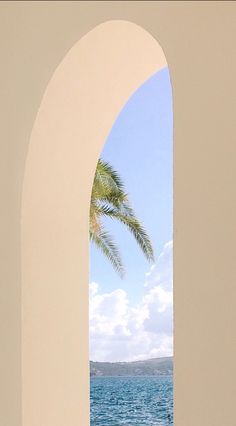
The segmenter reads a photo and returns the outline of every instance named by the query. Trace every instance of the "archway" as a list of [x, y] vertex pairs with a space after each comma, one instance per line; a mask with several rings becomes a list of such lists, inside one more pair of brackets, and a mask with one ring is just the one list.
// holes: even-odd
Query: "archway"
[[142, 84], [126, 103], [119, 114], [105, 142], [96, 171], [91, 198], [90, 221], [90, 310], [89, 314], [90, 366], [90, 418], [91, 426], [99, 424], [168, 425], [173, 425], [173, 218], [173, 155], [172, 91], [168, 67], [164, 67]]
[[[88, 424], [89, 418], [88, 308], [88, 215], [90, 192], [96, 163], [103, 144], [112, 124], [125, 102], [141, 83], [166, 65], [165, 57], [158, 43], [143, 29], [133, 23], [121, 21], [111, 21], [98, 26], [81, 39], [68, 53], [56, 70], [49, 83], [38, 112], [32, 133], [26, 165], [22, 201], [22, 398], [24, 426], [59, 425], [69, 424], [75, 426], [79, 422], [84, 425]], [[84, 394], [79, 394], [82, 382]]]

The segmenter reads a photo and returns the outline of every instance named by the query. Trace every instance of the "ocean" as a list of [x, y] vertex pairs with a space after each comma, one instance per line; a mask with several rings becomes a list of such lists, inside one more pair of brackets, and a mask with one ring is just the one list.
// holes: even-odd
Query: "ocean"
[[144, 426], [169, 426], [173, 425], [173, 380], [172, 376], [144, 376], [136, 377], [92, 377], [90, 387], [90, 414], [91, 418], [90, 423], [91, 426]]

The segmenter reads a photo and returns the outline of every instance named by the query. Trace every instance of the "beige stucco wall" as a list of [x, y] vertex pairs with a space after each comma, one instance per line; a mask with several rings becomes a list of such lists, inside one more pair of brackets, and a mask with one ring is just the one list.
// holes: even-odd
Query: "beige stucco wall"
[[[175, 345], [175, 426], [232, 426], [235, 422], [234, 398], [235, 392], [235, 280], [236, 270], [234, 257], [235, 249], [235, 140], [233, 136], [235, 103], [235, 31], [234, 26], [235, 2], [207, 2], [62, 2], [0, 2], [1, 58], [1, 164], [0, 168], [1, 178], [1, 271], [1, 378], [0, 421], [5, 426], [22, 426], [22, 387], [24, 380], [21, 355], [26, 347], [21, 335], [21, 249], [20, 230], [22, 185], [30, 137], [37, 111], [48, 83], [54, 71], [70, 48], [85, 34], [96, 25], [109, 19], [124, 19], [139, 24], [157, 38], [165, 53], [170, 69], [173, 87], [174, 105], [174, 233]], [[73, 372], [74, 359], [71, 370], [67, 370], [69, 352], [67, 353], [61, 366], [64, 381], [68, 383], [68, 372]], [[52, 365], [50, 380], [56, 383], [58, 365]], [[56, 413], [53, 424], [53, 414], [48, 414], [52, 426], [60, 425]], [[80, 399], [86, 401], [86, 389], [81, 389]], [[65, 411], [77, 402], [73, 401], [59, 410]], [[92, 175], [92, 167], [88, 169], [89, 161], [83, 161], [84, 166]], [[81, 418], [72, 420], [72, 424], [82, 424]], [[81, 347], [88, 344], [83, 337], [80, 341]], [[81, 144], [81, 162], [84, 155], [84, 146]], [[82, 223], [79, 218], [72, 218], [78, 225]], [[80, 219], [86, 221], [84, 208]], [[98, 154], [90, 146], [93, 158]], [[84, 239], [86, 230], [81, 226], [81, 232]], [[67, 335], [66, 323], [62, 331]], [[47, 356], [45, 360], [48, 367], [50, 360]], [[87, 185], [90, 178], [85, 173]], [[83, 358], [87, 352], [83, 348]], [[69, 310], [69, 304], [63, 308]]]
[[142, 28], [129, 22], [116, 20], [99, 25], [76, 43], [63, 60], [50, 81], [41, 104], [31, 136], [25, 171], [22, 199], [22, 219], [21, 223], [22, 289], [22, 405], [24, 426], [65, 425], [88, 424], [89, 420], [88, 305], [88, 226], [90, 195], [94, 172], [98, 158], [112, 125], [127, 100], [143, 82], [166, 65], [164, 54], [158, 43]]

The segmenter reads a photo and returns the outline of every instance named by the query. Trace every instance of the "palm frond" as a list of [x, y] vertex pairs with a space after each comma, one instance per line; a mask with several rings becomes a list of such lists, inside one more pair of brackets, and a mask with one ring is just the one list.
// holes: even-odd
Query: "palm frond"
[[121, 222], [126, 226], [127, 226], [130, 231], [133, 235], [142, 251], [146, 257], [148, 261], [154, 261], [154, 254], [151, 242], [146, 231], [143, 226], [136, 217], [134, 212], [132, 208], [126, 204], [122, 206], [124, 208], [119, 209], [113, 208], [108, 205], [103, 205], [97, 206], [98, 216], [102, 215], [107, 216], [113, 219], [115, 219]]
[[123, 184], [119, 175], [109, 164], [99, 159], [95, 175], [92, 192], [92, 198], [99, 199], [100, 201], [104, 201], [109, 202], [117, 207], [126, 200], [127, 196], [124, 191]]
[[124, 270], [120, 254], [118, 249], [113, 241], [113, 240], [110, 234], [101, 227], [98, 232], [94, 232], [90, 230], [90, 237], [91, 241], [95, 243], [96, 245], [108, 259], [111, 263], [120, 276], [122, 278], [124, 274]]
[[133, 210], [129, 204], [127, 193], [125, 192], [123, 183], [118, 173], [113, 169], [111, 165], [100, 158], [98, 162], [95, 174], [91, 196], [90, 213], [90, 238], [111, 262], [114, 268], [118, 271], [121, 276], [124, 272], [119, 251], [112, 239], [110, 235], [106, 232], [102, 226], [102, 217], [106, 216], [119, 221], [125, 225], [132, 234], [144, 254], [149, 261], [154, 261], [154, 255], [152, 245], [147, 233], [142, 225], [137, 218]]
[[112, 167], [109, 163], [104, 161], [100, 158], [97, 165], [97, 177], [103, 181], [105, 185], [107, 179], [109, 183], [112, 183], [112, 186], [117, 188], [115, 189], [122, 191], [124, 190], [124, 186], [122, 181], [118, 173]]

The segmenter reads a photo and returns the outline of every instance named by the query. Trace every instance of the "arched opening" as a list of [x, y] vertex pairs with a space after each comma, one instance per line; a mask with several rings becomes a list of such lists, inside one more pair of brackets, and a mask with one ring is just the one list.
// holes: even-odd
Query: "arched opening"
[[118, 116], [106, 140], [96, 169], [91, 198], [90, 223], [90, 384], [90, 398], [91, 426], [112, 424], [153, 425], [173, 425], [173, 269], [172, 262], [173, 240], [173, 151], [172, 92], [168, 67], [164, 67], [142, 84], [128, 100]]
[[166, 60], [158, 43], [143, 29], [133, 23], [121, 21], [111, 21], [98, 26], [81, 39], [68, 53], [56, 70], [48, 85], [37, 115], [31, 137], [26, 165], [22, 201], [22, 378], [22, 402], [24, 426], [32, 426], [68, 424], [76, 426], [79, 422], [84, 425], [89, 424], [89, 361], [88, 338], [88, 222], [91, 187], [98, 157], [108, 133], [118, 114], [129, 98], [142, 83], [159, 70], [166, 66]]

